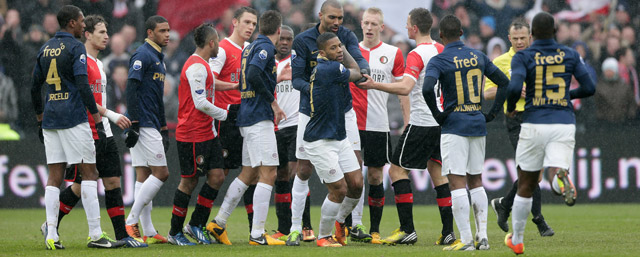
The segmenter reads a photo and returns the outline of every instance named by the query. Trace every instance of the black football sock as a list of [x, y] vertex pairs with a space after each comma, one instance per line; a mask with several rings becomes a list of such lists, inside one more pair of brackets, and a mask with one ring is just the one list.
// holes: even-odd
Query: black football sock
[[253, 215], [253, 198], [254, 192], [256, 188], [256, 184], [252, 184], [254, 185], [249, 185], [243, 196], [243, 199], [245, 207], [247, 214], [249, 225], [249, 231], [253, 230], [252, 229]]
[[305, 208], [303, 212], [302, 223], [303, 221], [303, 228], [313, 229], [311, 224], [310, 211], [311, 202], [310, 201], [310, 191], [307, 195], [305, 202]]
[[502, 206], [506, 208], [508, 211], [512, 211], [511, 210], [515, 196], [517, 192], [518, 186], [518, 180], [515, 180], [513, 184], [510, 191], [508, 193], [501, 201]]
[[275, 180], [275, 201], [276, 213], [278, 220], [278, 231], [286, 235], [288, 235], [290, 231], [291, 223], [291, 208], [290, 210], [291, 202], [291, 189], [289, 181], [281, 181]]
[[63, 190], [60, 194], [59, 199], [60, 202], [58, 218], [58, 230], [60, 224], [63, 217], [71, 211], [78, 202], [80, 199], [80, 197], [75, 195], [76, 194], [72, 191], [71, 186], [69, 186]]
[[415, 231], [413, 220], [412, 208], [413, 206], [413, 197], [410, 180], [406, 179], [401, 179], [392, 184], [394, 189], [395, 199], [398, 214], [400, 222], [400, 229], [406, 233], [411, 233]]
[[110, 217], [116, 238], [118, 240], [128, 237], [125, 227], [125, 214], [122, 196], [121, 189], [120, 187], [110, 190], [105, 190], [105, 204], [109, 217]]
[[173, 207], [171, 222], [171, 227], [168, 235], [174, 236], [182, 231], [182, 229], [186, 215], [187, 214], [189, 201], [191, 196], [183, 192], [178, 189], [177, 188], [174, 196]]
[[368, 203], [370, 212], [370, 224], [371, 224], [369, 233], [380, 232], [379, 227], [381, 219], [383, 213], [383, 209], [385, 201], [384, 190], [384, 186], [382, 183], [378, 185], [369, 185]]
[[534, 188], [532, 197], [533, 197], [532, 201], [532, 205], [531, 212], [534, 218], [539, 216], [542, 217], [541, 210], [541, 192], [540, 188], [538, 184], [537, 183], [535, 188]]
[[345, 218], [345, 222], [344, 223], [346, 227], [352, 227], [352, 215], [351, 213]]
[[437, 201], [441, 218], [441, 221], [443, 226], [441, 231], [442, 235], [446, 235], [453, 232], [453, 220], [452, 207], [451, 194], [448, 183], [443, 184], [434, 188], [436, 192]]
[[209, 218], [212, 206], [214, 201], [219, 191], [209, 186], [208, 183], [204, 183], [199, 193], [197, 200], [196, 206], [190, 220], [189, 224], [193, 226], [197, 226], [204, 227]]

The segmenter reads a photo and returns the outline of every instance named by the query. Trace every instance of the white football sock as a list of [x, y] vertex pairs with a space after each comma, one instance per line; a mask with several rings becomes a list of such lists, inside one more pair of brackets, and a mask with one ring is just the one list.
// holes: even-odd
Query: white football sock
[[46, 238], [48, 239], [52, 239], [57, 242], [59, 240], [57, 230], [58, 217], [60, 204], [59, 199], [60, 189], [56, 187], [52, 186], [46, 186], [44, 198], [46, 215], [48, 231]]
[[485, 190], [482, 186], [469, 190], [471, 201], [471, 205], [473, 208], [474, 214], [474, 218], [476, 225], [476, 236], [480, 239], [487, 238], [487, 221], [488, 199]]
[[97, 240], [101, 238], [102, 232], [100, 224], [100, 209], [97, 194], [97, 181], [83, 180], [81, 183], [81, 198], [82, 202], [86, 215], [89, 228], [89, 237], [93, 240]]
[[253, 214], [251, 237], [256, 238], [260, 237], [265, 231], [265, 224], [268, 214], [271, 195], [273, 188], [272, 186], [261, 182], [258, 182], [253, 197], [253, 204], [254, 216]]
[[361, 225], [363, 225], [362, 220], [364, 204], [365, 191], [363, 187], [363, 189], [361, 195], [358, 202], [355, 207], [351, 214], [352, 214], [352, 226]]
[[[142, 227], [143, 235], [146, 236], [154, 236], [158, 232], [157, 231], [154, 226], [151, 217], [151, 212], [153, 207], [153, 201], [150, 201], [148, 204], [143, 207], [141, 212], [139, 216], [139, 221], [141, 229]], [[143, 184], [143, 182], [140, 182], [136, 181], [135, 183], [134, 200]]]
[[[145, 181], [142, 185], [139, 191], [136, 195], [134, 203], [126, 220], [126, 224], [130, 225], [138, 223], [141, 213], [143, 208], [150, 203], [164, 183], [164, 182], [152, 175], [150, 175]], [[153, 235], [155, 235], [156, 231], [153, 231]]]
[[360, 199], [358, 198], [352, 198], [345, 196], [342, 203], [336, 219], [339, 223], [344, 223], [347, 216], [353, 211], [355, 207], [358, 203]]
[[222, 226], [226, 225], [227, 220], [233, 211], [237, 206], [240, 200], [243, 196], [248, 187], [248, 186], [239, 179], [235, 178], [228, 188], [223, 201], [218, 212], [216, 218], [215, 216], [216, 223]]
[[302, 231], [302, 218], [305, 207], [306, 202], [306, 198], [309, 192], [308, 180], [301, 180], [296, 174], [294, 181], [291, 192], [292, 196], [291, 209], [292, 215], [291, 217], [292, 221], [292, 225], [290, 231]]
[[342, 203], [336, 203], [331, 201], [326, 197], [321, 208], [321, 218], [319, 226], [319, 230], [318, 239], [330, 236], [334, 226], [334, 222], [336, 221], [336, 217], [341, 207]]
[[470, 207], [466, 188], [451, 190], [452, 204], [452, 210], [454, 218], [460, 233], [460, 239], [462, 243], [467, 244], [472, 243], [473, 239], [471, 231], [469, 215]]
[[516, 245], [523, 242], [523, 236], [528, 216], [531, 210], [532, 202], [532, 198], [526, 198], [516, 195], [514, 199], [512, 210], [512, 225], [513, 229], [512, 244]]

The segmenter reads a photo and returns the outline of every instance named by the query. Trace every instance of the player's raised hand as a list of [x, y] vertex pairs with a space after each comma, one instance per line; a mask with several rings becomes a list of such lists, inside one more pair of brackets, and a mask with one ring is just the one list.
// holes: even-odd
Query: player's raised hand
[[164, 148], [165, 155], [167, 153], [169, 149], [170, 143], [168, 132], [168, 129], [163, 129], [160, 131], [161, 137], [162, 135], [162, 140]]
[[367, 80], [362, 81], [358, 81], [355, 83], [357, 87], [367, 90], [370, 89], [374, 89], [374, 82], [372, 78], [367, 74], [363, 74], [363, 78]]
[[122, 115], [121, 115], [119, 119], [117, 120], [116, 125], [122, 129], [125, 129], [130, 127], [131, 126], [131, 122], [126, 116]]
[[286, 115], [282, 109], [281, 109], [277, 103], [278, 102], [274, 100], [271, 104], [271, 107], [273, 111], [274, 115], [274, 121], [275, 125], [278, 125], [282, 120], [286, 120]]
[[40, 142], [44, 144], [43, 130], [42, 127], [42, 121], [38, 121], [39, 138]]
[[97, 141], [96, 139], [95, 141], [96, 151], [99, 152], [105, 152], [107, 149], [107, 138], [103, 122], [100, 122], [95, 124], [96, 130], [98, 137]]
[[131, 126], [128, 132], [127, 133], [127, 137], [125, 140], [126, 147], [131, 148], [135, 146], [138, 140], [139, 136], [139, 123], [137, 122], [132, 122]]

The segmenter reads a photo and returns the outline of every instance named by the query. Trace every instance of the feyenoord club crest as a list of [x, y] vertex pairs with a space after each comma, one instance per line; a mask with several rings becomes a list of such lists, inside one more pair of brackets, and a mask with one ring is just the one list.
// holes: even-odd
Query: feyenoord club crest
[[202, 155], [198, 155], [196, 158], [196, 163], [199, 165], [203, 164], [204, 160], [204, 157]]
[[385, 56], [381, 56], [380, 59], [379, 59], [382, 64], [386, 64], [388, 62], [388, 58]]

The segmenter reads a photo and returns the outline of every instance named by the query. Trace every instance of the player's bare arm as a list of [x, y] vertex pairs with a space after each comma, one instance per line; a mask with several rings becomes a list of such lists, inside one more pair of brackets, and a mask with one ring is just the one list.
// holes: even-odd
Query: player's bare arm
[[238, 90], [239, 86], [239, 83], [227, 82], [217, 79], [215, 79], [215, 90], [218, 91], [219, 91]]
[[342, 49], [343, 57], [343, 64], [350, 72], [349, 82], [354, 82], [362, 78], [362, 74], [360, 72], [360, 68], [353, 57], [350, 54], [346, 49], [344, 45], [341, 46]]
[[389, 93], [393, 94], [406, 96], [410, 93], [414, 86], [416, 82], [410, 77], [404, 76], [402, 80], [396, 82], [390, 83], [383, 83], [375, 82], [370, 76], [365, 74], [364, 76], [368, 79], [364, 83], [360, 83], [356, 85], [363, 89], [375, 89]]
[[101, 116], [106, 117], [112, 122], [114, 122], [119, 128], [124, 129], [129, 128], [131, 125], [131, 121], [125, 116], [118, 113], [112, 111], [97, 104], [96, 103], [99, 112]]

